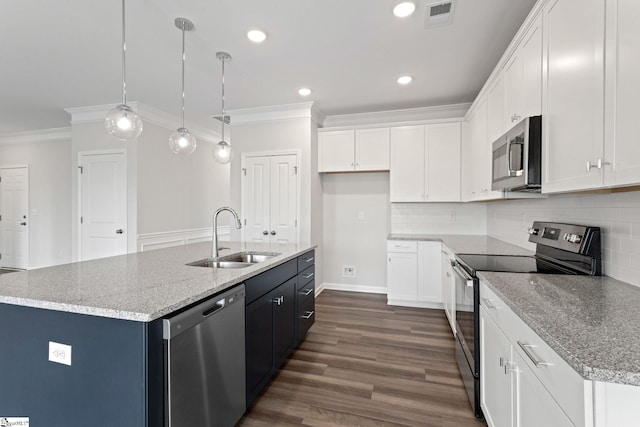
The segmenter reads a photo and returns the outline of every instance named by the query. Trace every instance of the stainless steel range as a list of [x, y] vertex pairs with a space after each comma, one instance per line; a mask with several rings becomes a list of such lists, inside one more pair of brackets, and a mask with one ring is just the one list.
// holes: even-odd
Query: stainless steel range
[[452, 264], [456, 279], [456, 360], [474, 411], [475, 416], [479, 418], [483, 417], [480, 405], [480, 365], [479, 312], [479, 280], [476, 273], [482, 271], [551, 274], [601, 275], [601, 242], [599, 227], [546, 222], [535, 222], [529, 230], [529, 241], [536, 244], [535, 256], [519, 256], [480, 254], [458, 254]]

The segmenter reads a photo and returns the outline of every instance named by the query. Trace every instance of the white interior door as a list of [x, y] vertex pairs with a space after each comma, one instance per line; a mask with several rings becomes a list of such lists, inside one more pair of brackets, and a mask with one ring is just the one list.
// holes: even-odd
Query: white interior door
[[0, 168], [0, 267], [20, 269], [27, 269], [29, 264], [29, 237], [28, 204], [29, 198], [28, 167], [18, 167], [14, 168]]
[[295, 155], [270, 156], [271, 179], [270, 188], [270, 225], [269, 234], [272, 242], [285, 243], [293, 243], [297, 242], [297, 160]]
[[242, 192], [243, 202], [242, 211], [244, 235], [244, 241], [263, 242], [269, 242], [269, 237], [270, 225], [269, 221], [270, 169], [270, 161], [268, 156], [261, 156], [259, 157], [247, 157], [244, 165]]
[[298, 235], [297, 224], [298, 206], [297, 155], [285, 155], [246, 156], [243, 165], [242, 198], [243, 241], [263, 242], [297, 243]]
[[86, 260], [123, 254], [127, 253], [127, 196], [126, 153], [106, 153], [104, 154], [90, 154], [82, 155], [80, 160], [81, 172], [81, 259]]

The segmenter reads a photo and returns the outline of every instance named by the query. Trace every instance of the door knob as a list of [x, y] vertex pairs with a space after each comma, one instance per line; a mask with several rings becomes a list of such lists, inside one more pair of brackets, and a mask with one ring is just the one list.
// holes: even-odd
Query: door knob
[[272, 230], [270, 234], [272, 235], [276, 235], [276, 231], [274, 230]]
[[116, 234], [123, 234], [124, 230], [122, 229], [117, 229], [116, 232]]
[[265, 230], [261, 233], [264, 235], [268, 235], [270, 233], [266, 230]]

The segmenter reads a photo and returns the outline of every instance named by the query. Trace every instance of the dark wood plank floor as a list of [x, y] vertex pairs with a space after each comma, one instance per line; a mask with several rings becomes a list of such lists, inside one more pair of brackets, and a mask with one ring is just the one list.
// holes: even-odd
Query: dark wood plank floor
[[316, 300], [316, 321], [306, 338], [238, 425], [243, 426], [365, 426], [482, 427], [487, 425], [474, 419], [454, 358], [454, 341], [443, 311], [386, 306], [386, 295], [381, 295], [332, 291], [323, 291]]

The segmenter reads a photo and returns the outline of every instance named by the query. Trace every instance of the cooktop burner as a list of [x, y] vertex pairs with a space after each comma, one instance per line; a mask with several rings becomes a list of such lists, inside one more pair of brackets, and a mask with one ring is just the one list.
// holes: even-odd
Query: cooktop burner
[[458, 254], [457, 258], [466, 270], [468, 270], [474, 277], [477, 271], [507, 272], [522, 273], [538, 273], [561, 274], [576, 274], [533, 256], [490, 255], [464, 254]]

